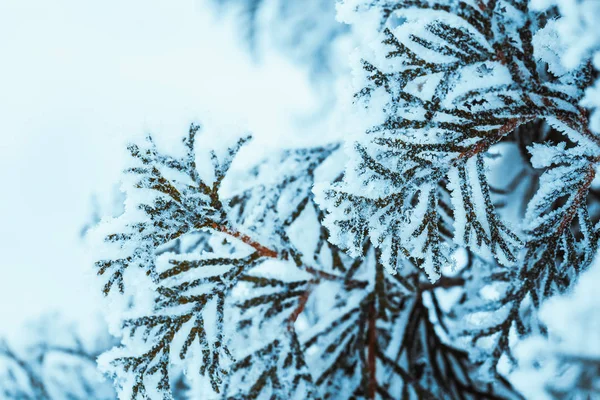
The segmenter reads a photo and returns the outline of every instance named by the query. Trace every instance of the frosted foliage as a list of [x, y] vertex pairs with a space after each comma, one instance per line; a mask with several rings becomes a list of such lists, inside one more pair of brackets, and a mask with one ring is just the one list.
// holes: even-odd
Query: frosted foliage
[[[114, 379], [121, 399], [221, 398], [238, 399], [332, 399], [401, 398], [410, 399], [460, 397], [471, 399], [500, 395], [511, 399], [515, 393], [506, 381], [492, 387], [477, 381], [467, 353], [446, 342], [449, 333], [442, 321], [450, 318], [439, 306], [435, 292], [461, 284], [462, 278], [439, 281], [439, 287], [428, 282], [421, 270], [408, 259], [400, 274], [392, 275], [384, 271], [382, 252], [365, 239], [362, 244], [362, 258], [351, 258], [330, 242], [312, 191], [315, 180], [340, 180], [346, 159], [339, 144], [282, 150], [249, 168], [231, 174], [239, 184], [229, 182], [227, 167], [241, 142], [226, 151], [213, 152], [197, 126], [193, 126], [184, 141], [185, 150], [179, 158], [164, 154], [148, 138], [130, 147], [132, 165], [123, 175], [132, 182], [127, 188], [126, 213], [101, 224], [93, 234], [100, 241], [97, 266], [101, 283], [106, 281], [105, 274], [122, 274], [117, 285], [102, 286], [108, 300], [107, 314], [114, 330], [121, 338], [121, 344], [99, 357], [100, 368]], [[213, 154], [213, 178], [208, 185], [194, 160], [202, 153]], [[236, 190], [226, 196], [220, 186], [225, 183]], [[114, 235], [113, 231], [128, 232], [127, 236]]]
[[[99, 274], [106, 277], [106, 282], [102, 290], [107, 294], [116, 287], [120, 292], [124, 292], [125, 280], [125, 272], [133, 266], [142, 268], [146, 274], [155, 280], [157, 276], [154, 254], [156, 249], [190, 231], [209, 227], [225, 217], [219, 209], [220, 204], [213, 194], [219, 187], [237, 149], [246, 141], [247, 137], [239, 140], [238, 144], [219, 157], [216, 151], [209, 153], [211, 169], [199, 171], [196, 167], [194, 152], [195, 137], [198, 127], [192, 126], [184, 144], [187, 150], [186, 157], [179, 159], [158, 154], [152, 138], [148, 137], [139, 144], [131, 144], [128, 149], [132, 157], [132, 164], [127, 168], [123, 188], [127, 195], [125, 213], [108, 223], [101, 224], [91, 235], [112, 245], [103, 249], [108, 259], [97, 262]], [[117, 226], [120, 231], [105, 236], [105, 229], [114, 230]], [[201, 174], [210, 177], [206, 184], [201, 178]]]
[[58, 400], [70, 399], [77, 400], [85, 400], [89, 399], [108, 400], [114, 399], [115, 395], [112, 383], [97, 370], [96, 359], [100, 354], [114, 344], [104, 325], [90, 320], [84, 330], [73, 323], [68, 323], [58, 316], [53, 314], [44, 316], [21, 331], [19, 337], [0, 342], [0, 398], [10, 400], [35, 400], [39, 399]]
[[331, 231], [334, 243], [348, 249], [351, 255], [359, 255], [361, 238], [369, 236], [374, 245], [382, 249], [383, 262], [390, 271], [396, 270], [399, 258], [403, 252], [420, 260], [431, 280], [439, 279], [441, 267], [449, 262], [449, 254], [459, 246], [467, 246], [486, 258], [492, 256], [502, 265], [514, 264], [523, 242], [514, 228], [500, 218], [492, 201], [485, 159], [494, 146], [520, 125], [541, 118], [576, 142], [597, 147], [598, 139], [589, 131], [578, 105], [585, 74], [583, 70], [574, 70], [556, 77], [542, 74], [533, 54], [532, 32], [537, 22], [528, 12], [524, 4], [499, 1], [474, 7], [467, 2], [434, 2], [409, 1], [394, 3], [379, 2], [371, 3], [351, 2], [340, 7], [346, 14], [350, 8], [359, 14], [378, 9], [381, 15], [380, 34], [360, 48], [362, 59], [355, 79], [356, 107], [369, 109], [377, 123], [365, 131], [349, 148], [351, 159], [342, 182], [319, 186], [320, 205], [329, 212], [325, 223]]
[[588, 399], [600, 396], [600, 305], [596, 284], [600, 278], [600, 264], [596, 260], [590, 270], [581, 275], [580, 279], [571, 292], [565, 295], [548, 300], [542, 307], [540, 317], [547, 326], [550, 333], [548, 337], [536, 336], [528, 339], [521, 344], [517, 353], [522, 367], [514, 373], [512, 379], [527, 398], [546, 399]]
[[558, 28], [559, 30], [559, 23], [555, 20], [549, 20], [546, 25], [535, 34], [532, 41], [534, 48], [534, 57], [547, 63], [549, 72], [556, 76], [560, 76], [568, 72], [568, 70], [563, 63], [563, 56], [566, 49], [561, 43]]
[[600, 4], [594, 0], [531, 0], [532, 9], [545, 10], [556, 5], [560, 17], [551, 24], [563, 43], [558, 45], [566, 46], [565, 51], [561, 53], [561, 58], [563, 63], [566, 68], [573, 68], [590, 58], [591, 54], [598, 51], [600, 43], [600, 32], [597, 27], [597, 17], [600, 12]]
[[331, 74], [345, 69], [344, 58], [340, 56], [339, 52], [348, 33], [348, 26], [335, 20], [335, 0], [308, 0], [300, 1], [272, 0], [211, 0], [219, 5], [238, 8], [239, 27], [241, 32], [245, 35], [247, 42], [255, 54], [260, 56], [265, 43], [274, 45], [297, 62], [308, 67], [311, 74], [318, 78], [331, 78]]
[[[568, 289], [579, 273], [588, 267], [598, 246], [598, 204], [593, 184], [600, 155], [600, 140], [584, 106], [589, 106], [593, 73], [585, 53], [575, 65], [565, 65], [563, 58], [569, 45], [561, 41], [561, 19], [550, 19], [548, 14], [529, 9], [527, 1], [352, 1], [341, 2], [338, 16], [365, 33], [354, 64], [354, 108], [370, 123], [365, 129], [353, 129], [345, 148], [349, 158], [342, 180], [320, 182], [315, 188], [318, 203], [326, 213], [324, 224], [331, 234], [330, 241], [355, 257], [363, 256], [363, 242], [368, 239], [378, 250], [379, 261], [390, 272], [400, 273], [407, 260], [424, 271], [433, 283], [447, 272], [466, 280], [459, 300], [451, 303], [451, 336], [468, 348], [472, 360], [480, 366], [481, 378], [499, 380], [498, 364], [514, 366], [513, 344], [533, 332], [546, 333], [536, 314], [542, 300]], [[465, 251], [468, 256], [466, 266], [454, 263], [456, 253]]]
[[[553, 61], [553, 65], [560, 64], [559, 71], [572, 70], [582, 64], [591, 62], [593, 68], [600, 71], [600, 29], [598, 29], [597, 21], [600, 14], [600, 2], [593, 0], [531, 0], [532, 7], [541, 10], [550, 10], [557, 9], [559, 18], [551, 22], [553, 41], [546, 40], [546, 47], [557, 55], [551, 57], [559, 63]], [[596, 110], [600, 107], [600, 97], [599, 93], [600, 79], [597, 80], [587, 89], [581, 105], [593, 110], [590, 120], [590, 128], [596, 133], [600, 132], [600, 111]]]

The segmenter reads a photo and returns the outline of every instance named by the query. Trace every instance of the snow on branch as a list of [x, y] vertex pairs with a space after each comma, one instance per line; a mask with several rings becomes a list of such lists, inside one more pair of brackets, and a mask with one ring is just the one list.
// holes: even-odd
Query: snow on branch
[[[122, 337], [120, 345], [99, 358], [102, 369], [112, 375], [124, 399], [174, 399], [174, 382], [183, 370], [192, 396], [294, 399], [321, 398], [417, 398], [461, 395], [467, 398], [497, 398], [496, 393], [514, 393], [509, 384], [493, 389], [468, 376], [476, 370], [464, 352], [454, 347], [439, 333], [426, 300], [435, 298], [434, 291], [454, 288], [463, 278], [442, 279], [433, 285], [425, 280], [416, 258], [407, 259], [403, 274], [385, 274], [379, 251], [366, 240], [361, 245], [366, 258], [350, 258], [329, 241], [322, 211], [317, 207], [312, 189], [316, 179], [341, 177], [345, 160], [340, 144], [283, 150], [243, 172], [236, 190], [226, 198], [220, 189], [233, 159], [244, 139], [228, 150], [209, 150], [213, 165], [208, 172], [197, 166], [197, 155], [201, 148], [199, 129], [193, 125], [184, 143], [187, 150], [182, 158], [172, 157], [158, 150], [151, 138], [130, 147], [134, 165], [124, 172], [128, 181], [126, 214], [100, 225], [95, 235], [103, 236], [99, 276], [120, 274], [117, 292], [108, 287], [107, 297], [111, 300], [110, 319]], [[123, 252], [128, 251], [128, 263], [113, 263], [124, 258]]]

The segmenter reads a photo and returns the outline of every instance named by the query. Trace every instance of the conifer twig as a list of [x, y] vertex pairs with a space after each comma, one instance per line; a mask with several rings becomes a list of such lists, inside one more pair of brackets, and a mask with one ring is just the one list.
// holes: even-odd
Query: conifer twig
[[217, 231], [222, 232], [228, 235], [238, 239], [256, 250], [259, 255], [263, 257], [274, 258], [279, 258], [279, 253], [257, 242], [247, 235], [238, 231], [230, 229], [229, 227], [215, 223], [211, 223], [210, 227]]

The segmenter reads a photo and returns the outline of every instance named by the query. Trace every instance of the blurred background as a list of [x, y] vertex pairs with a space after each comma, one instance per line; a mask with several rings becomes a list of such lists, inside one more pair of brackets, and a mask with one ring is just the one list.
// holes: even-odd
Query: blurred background
[[[57, 310], [68, 319], [79, 321], [96, 316], [98, 295], [87, 288], [93, 272], [86, 254], [82, 232], [106, 211], [114, 208], [124, 146], [130, 136], [151, 132], [159, 138], [180, 138], [192, 121], [236, 125], [251, 131], [269, 146], [294, 138], [320, 134], [314, 127], [326, 119], [327, 110], [333, 106], [332, 83], [344, 52], [332, 52], [333, 42], [343, 42], [344, 26], [335, 21], [333, 1], [310, 2], [325, 8], [325, 13], [313, 13], [301, 4], [304, 14], [287, 9], [293, 4], [282, 2], [227, 0], [166, 2], [154, 0], [83, 2], [75, 0], [1, 0], [0, 5], [0, 117], [3, 125], [0, 134], [0, 244], [2, 276], [0, 283], [0, 337], [19, 335], [25, 322]], [[320, 15], [323, 21], [303, 21], [303, 16]]]

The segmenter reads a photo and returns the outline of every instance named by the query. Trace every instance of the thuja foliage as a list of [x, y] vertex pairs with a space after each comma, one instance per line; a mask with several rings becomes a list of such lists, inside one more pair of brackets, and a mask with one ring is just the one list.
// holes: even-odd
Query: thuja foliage
[[130, 164], [124, 174], [125, 214], [99, 225], [94, 234], [102, 243], [96, 265], [113, 329], [122, 334], [122, 345], [101, 357], [101, 367], [113, 376], [123, 399], [174, 399], [176, 383], [184, 380], [188, 398], [275, 399], [440, 399], [505, 399], [521, 397], [503, 377], [516, 365], [512, 349], [526, 335], [548, 333], [537, 311], [544, 300], [570, 288], [595, 255], [598, 242], [599, 195], [594, 188], [595, 169], [600, 157], [600, 141], [579, 101], [595, 75], [587, 60], [563, 70], [549, 60], [550, 21], [558, 10], [534, 11], [522, 0], [443, 1], [439, 0], [356, 1], [339, 4], [339, 16], [361, 32], [370, 32], [356, 52], [353, 108], [348, 111], [347, 141], [282, 150], [253, 165], [235, 164], [251, 137], [242, 135], [232, 142], [192, 125], [179, 150], [163, 151], [150, 136], [129, 146]]
[[219, 8], [225, 10], [235, 10], [235, 19], [239, 30], [253, 56], [259, 59], [265, 47], [274, 46], [279, 49], [299, 64], [307, 67], [312, 77], [319, 78], [322, 83], [332, 79], [331, 74], [340, 68], [340, 58], [336, 52], [337, 42], [348, 35], [348, 26], [335, 20], [335, 0], [311, 0], [297, 1], [275, 0], [211, 0]]
[[600, 397], [600, 355], [599, 351], [600, 331], [593, 328], [600, 322], [598, 310], [600, 298], [595, 295], [597, 283], [600, 276], [600, 264], [596, 260], [588, 271], [584, 273], [569, 293], [554, 297], [542, 306], [540, 317], [552, 334], [547, 336], [535, 335], [526, 339], [517, 352], [520, 364], [512, 379], [527, 398], [544, 399], [594, 399]]
[[[129, 147], [133, 165], [126, 171], [130, 182], [126, 212], [98, 231], [106, 240], [106, 257], [97, 262], [97, 271], [103, 279], [103, 292], [114, 301], [130, 296], [119, 323], [124, 333], [123, 345], [103, 357], [102, 365], [116, 377], [123, 398], [171, 398], [174, 366], [183, 364], [194, 398], [375, 398], [433, 398], [462, 396], [466, 398], [503, 398], [511, 393], [510, 386], [503, 382], [493, 385], [478, 382], [466, 352], [449, 344], [443, 320], [448, 317], [438, 304], [436, 291], [459, 286], [464, 282], [462, 277], [445, 278], [431, 284], [409, 259], [404, 273], [392, 275], [383, 270], [380, 251], [367, 240], [363, 242], [365, 258], [351, 258], [328, 241], [322, 213], [315, 203], [312, 188], [314, 180], [341, 177], [345, 159], [338, 144], [281, 151], [249, 171], [247, 181], [253, 183], [229, 197], [223, 197], [221, 187], [237, 151], [248, 138], [242, 138], [226, 151], [212, 152], [212, 170], [199, 174], [194, 149], [202, 147], [202, 135], [195, 124], [184, 139], [185, 155], [176, 159], [159, 151], [151, 138]], [[150, 288], [143, 294], [141, 284]]]
[[64, 399], [81, 400], [95, 399], [102, 400], [110, 400], [115, 398], [114, 386], [97, 371], [96, 358], [117, 343], [104, 329], [90, 329], [84, 334], [74, 327], [66, 324], [56, 315], [46, 315], [26, 330], [21, 331], [19, 340], [0, 340], [0, 398], [8, 400], [60, 400]]
[[355, 2], [347, 4], [349, 21], [357, 21], [366, 12], [377, 15], [379, 35], [361, 49], [355, 101], [370, 111], [372, 125], [357, 135], [343, 180], [322, 187], [321, 204], [328, 209], [325, 225], [332, 231], [332, 241], [360, 257], [362, 240], [367, 237], [382, 253], [381, 262], [389, 271], [401, 273], [408, 253], [432, 280], [438, 279], [456, 249], [465, 249], [477, 259], [464, 287], [469, 288], [453, 310], [458, 320], [474, 321], [474, 326], [459, 324], [457, 335], [471, 337], [475, 356], [493, 375], [497, 362], [504, 354], [510, 358], [510, 334], [524, 335], [545, 328], [537, 323], [535, 310], [544, 298], [567, 289], [578, 273], [590, 264], [598, 244], [597, 197], [590, 190], [599, 158], [600, 139], [588, 126], [587, 111], [578, 104], [592, 77], [591, 65], [585, 62], [557, 76], [534, 51], [534, 42], [552, 14], [529, 11], [527, 1], [413, 1], [393, 2]]

